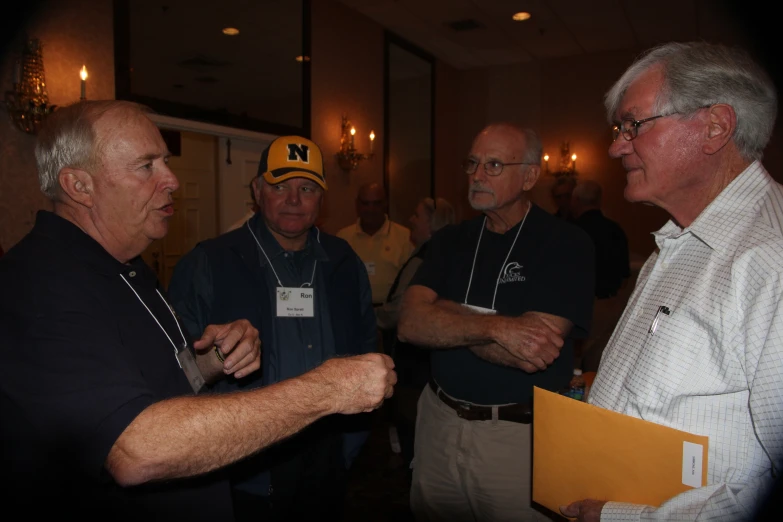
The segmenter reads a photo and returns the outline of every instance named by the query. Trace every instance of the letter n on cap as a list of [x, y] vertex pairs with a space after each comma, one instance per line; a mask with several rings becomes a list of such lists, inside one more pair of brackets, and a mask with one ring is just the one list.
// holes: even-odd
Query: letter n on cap
[[309, 146], [302, 144], [288, 144], [288, 161], [299, 161], [303, 163], [309, 163]]

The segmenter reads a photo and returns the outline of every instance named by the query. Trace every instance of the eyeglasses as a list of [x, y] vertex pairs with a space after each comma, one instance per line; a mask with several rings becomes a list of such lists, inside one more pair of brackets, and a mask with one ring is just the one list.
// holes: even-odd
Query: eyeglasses
[[[505, 166], [514, 165], [539, 165], [536, 163], [521, 162], [507, 163], [503, 163], [499, 161], [488, 161], [483, 163], [485, 173], [489, 176], [497, 176], [501, 174]], [[468, 175], [473, 175], [482, 163], [472, 159], [467, 159], [462, 162], [463, 171]]]
[[650, 117], [640, 120], [635, 120], [631, 118], [625, 119], [622, 120], [619, 125], [613, 125], [612, 129], [613, 142], [617, 139], [621, 133], [626, 141], [631, 141], [638, 136], [638, 130], [641, 125], [647, 122], [663, 117], [669, 116], [676, 113], [669, 113], [667, 114], [662, 114]]

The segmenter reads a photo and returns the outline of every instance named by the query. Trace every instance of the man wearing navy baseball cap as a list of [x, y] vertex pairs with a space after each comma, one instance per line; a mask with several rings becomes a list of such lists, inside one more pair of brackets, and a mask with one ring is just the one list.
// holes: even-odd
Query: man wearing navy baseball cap
[[[259, 211], [240, 228], [199, 244], [176, 264], [169, 291], [175, 310], [191, 333], [198, 336], [207, 324], [245, 317], [259, 330], [262, 340], [262, 370], [257, 377], [229, 380], [216, 389], [220, 391], [267, 385], [303, 374], [330, 357], [376, 351], [376, 329], [368, 277], [364, 264], [345, 241], [321, 231], [316, 226], [324, 194], [327, 189], [322, 152], [315, 142], [297, 135], [276, 138], [262, 153], [257, 176], [252, 184]], [[311, 428], [237, 466], [231, 476], [237, 519], [292, 520], [339, 520], [344, 498], [345, 472], [366, 437], [368, 426], [366, 417], [329, 416], [314, 424]]]

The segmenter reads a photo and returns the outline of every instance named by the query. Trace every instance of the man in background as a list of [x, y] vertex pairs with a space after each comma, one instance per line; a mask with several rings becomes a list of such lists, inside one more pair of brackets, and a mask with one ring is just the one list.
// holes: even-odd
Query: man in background
[[580, 366], [584, 372], [596, 372], [601, 354], [622, 312], [626, 300], [617, 295], [630, 276], [629, 250], [626, 234], [618, 223], [605, 217], [601, 211], [602, 191], [601, 185], [592, 180], [582, 180], [577, 183], [573, 191], [570, 208], [575, 224], [586, 232], [593, 242], [595, 253], [595, 298], [591, 335], [578, 345], [578, 354], [581, 358]]
[[433, 234], [447, 225], [453, 225], [456, 221], [456, 213], [452, 205], [443, 198], [434, 199], [427, 197], [419, 201], [414, 213], [409, 220], [411, 224], [411, 238], [415, 245], [415, 250], [396, 277], [385, 303], [375, 309], [378, 327], [382, 330], [385, 339], [391, 339], [384, 351], [393, 358], [398, 378], [395, 399], [390, 401], [394, 426], [390, 430], [390, 438], [393, 442], [395, 435], [399, 441], [399, 451], [403, 456], [409, 481], [411, 477], [410, 464], [413, 458], [413, 445], [415, 432], [416, 404], [422, 390], [428, 383], [430, 376], [430, 351], [408, 343], [400, 342], [397, 338], [397, 324], [404, 293], [423, 260]]
[[588, 401], [593, 405], [709, 438], [706, 484], [677, 495], [657, 507], [613, 501], [617, 498], [579, 499], [560, 509], [564, 515], [588, 522], [600, 520], [703, 520], [750, 521], [780, 476], [783, 459], [783, 187], [772, 178], [760, 161], [773, 130], [777, 111], [777, 90], [767, 74], [741, 49], [699, 42], [665, 44], [651, 49], [634, 62], [606, 94], [605, 105], [615, 138], [608, 151], [626, 169], [625, 199], [654, 205], [667, 211], [671, 219], [655, 235], [657, 246], [642, 268], [627, 307], [603, 355]]
[[597, 182], [590, 180], [584, 180], [577, 183], [572, 194], [570, 209], [575, 224], [584, 230], [592, 239], [595, 249], [595, 296], [599, 299], [606, 299], [616, 295], [624, 282], [630, 275], [630, 266], [627, 236], [618, 223], [604, 216], [601, 210], [602, 188]]
[[357, 222], [340, 230], [337, 236], [347, 241], [365, 264], [372, 289], [372, 301], [374, 306], [381, 306], [385, 301], [396, 275], [415, 249], [410, 239], [410, 230], [406, 227], [389, 220], [387, 214], [387, 198], [383, 187], [378, 183], [368, 183], [360, 187], [356, 200]]
[[[240, 228], [199, 244], [177, 263], [169, 287], [172, 303], [191, 335], [198, 335], [211, 322], [225, 322], [242, 316], [260, 331], [263, 343], [262, 370], [245, 379], [229, 380], [218, 385], [217, 390], [253, 389], [297, 377], [334, 357], [375, 351], [377, 333], [365, 266], [346, 242], [315, 228], [327, 186], [321, 150], [313, 141], [297, 136], [283, 136], [273, 141], [262, 153], [257, 177], [251, 183], [260, 210]], [[300, 434], [285, 441], [234, 468], [231, 477], [238, 520], [340, 520], [344, 501], [345, 473], [369, 432], [369, 419], [332, 416], [319, 421]]]
[[556, 208], [554, 216], [573, 223], [573, 216], [570, 207], [573, 191], [576, 185], [576, 181], [573, 176], [565, 175], [559, 175], [555, 180], [551, 188], [551, 196]]

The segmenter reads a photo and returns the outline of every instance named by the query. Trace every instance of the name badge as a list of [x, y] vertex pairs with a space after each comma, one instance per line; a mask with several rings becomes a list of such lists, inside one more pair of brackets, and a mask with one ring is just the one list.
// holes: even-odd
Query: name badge
[[461, 305], [478, 313], [478, 314], [489, 315], [493, 315], [497, 314], [497, 311], [492, 309], [482, 307], [468, 304], [463, 302]]
[[176, 354], [176, 358], [179, 364], [186, 376], [195, 394], [198, 394], [199, 392], [205, 384], [205, 382], [195, 360], [194, 356], [184, 343], [180, 344]]
[[375, 267], [375, 262], [366, 262], [365, 264], [368, 275], [373, 276], [374, 276], [376, 272]]
[[277, 317], [314, 317], [314, 289], [307, 287], [302, 288], [296, 287], [277, 287]]

